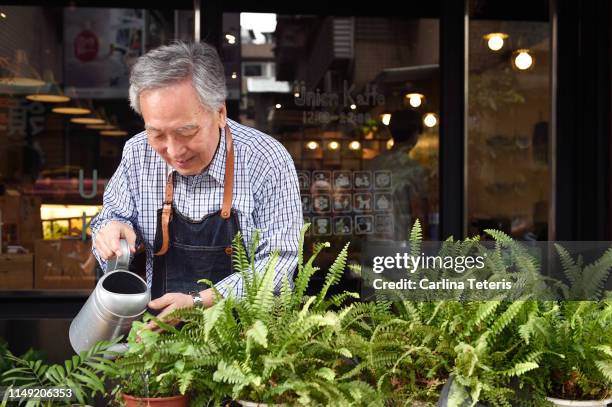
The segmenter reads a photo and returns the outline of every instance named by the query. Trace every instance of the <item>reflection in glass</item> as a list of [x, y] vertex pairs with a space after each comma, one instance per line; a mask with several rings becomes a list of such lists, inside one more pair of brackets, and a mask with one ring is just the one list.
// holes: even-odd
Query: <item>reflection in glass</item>
[[[0, 246], [5, 252], [8, 246], [23, 247], [29, 254], [14, 254], [22, 258], [11, 267], [23, 275], [26, 268], [33, 270], [37, 283], [22, 278], [10, 287], [21, 289], [46, 289], [54, 287], [38, 284], [50, 275], [67, 277], [68, 281], [53, 280], [55, 289], [90, 288], [95, 278], [94, 268], [97, 263], [90, 253], [89, 222], [101, 203], [105, 185], [119, 164], [123, 147], [129, 137], [143, 130], [142, 120], [132, 110], [127, 101], [129, 70], [134, 61], [146, 51], [177, 39], [193, 40], [193, 10], [72, 7], [3, 6], [2, 29], [0, 33], [0, 226]], [[71, 269], [78, 278], [73, 282], [70, 276], [63, 276]], [[71, 259], [73, 267], [65, 268], [65, 259]]]
[[[240, 122], [270, 134], [282, 142], [294, 159], [299, 178], [305, 222], [313, 224], [308, 234], [307, 247], [314, 241], [326, 240], [339, 248], [350, 240], [352, 260], [358, 260], [363, 244], [369, 240], [407, 240], [410, 226], [418, 218], [424, 227], [425, 239], [437, 239], [438, 232], [438, 126], [423, 126], [424, 115], [432, 113], [426, 123], [439, 119], [438, 21], [433, 19], [372, 18], [368, 17], [298, 16], [247, 13], [233, 14], [225, 13], [223, 33], [240, 33], [240, 50], [226, 43], [222, 45], [221, 53], [227, 72], [240, 70], [242, 77], [229, 85], [229, 103], [237, 106]], [[410, 121], [401, 119], [408, 114]]]
[[[469, 47], [467, 141], [467, 217], [468, 235], [480, 234], [484, 236], [484, 230], [491, 228], [500, 229], [518, 239], [537, 240], [546, 240], [547, 236], [550, 187], [549, 143], [550, 97], [550, 24], [545, 22], [470, 20], [469, 27], [470, 36]], [[501, 50], [494, 52], [482, 46], [482, 40], [490, 33], [506, 33], [506, 42]]]

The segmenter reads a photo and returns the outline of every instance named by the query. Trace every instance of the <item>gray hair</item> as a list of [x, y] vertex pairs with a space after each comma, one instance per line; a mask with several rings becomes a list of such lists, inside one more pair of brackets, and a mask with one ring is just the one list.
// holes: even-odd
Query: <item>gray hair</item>
[[131, 107], [141, 115], [139, 97], [142, 91], [147, 90], [161, 88], [168, 85], [186, 80], [191, 79], [194, 87], [203, 106], [213, 111], [220, 110], [227, 96], [224, 67], [215, 48], [205, 43], [189, 43], [178, 41], [168, 45], [159, 47], [148, 52], [139, 58], [131, 70], [130, 79], [129, 97]]

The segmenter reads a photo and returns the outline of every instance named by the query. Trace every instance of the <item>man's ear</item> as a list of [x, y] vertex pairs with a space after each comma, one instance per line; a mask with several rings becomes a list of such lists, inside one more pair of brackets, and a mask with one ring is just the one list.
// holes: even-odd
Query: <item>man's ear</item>
[[218, 118], [219, 128], [222, 129], [226, 127], [227, 123], [227, 112], [225, 103], [223, 103], [223, 104], [217, 113], [218, 114]]

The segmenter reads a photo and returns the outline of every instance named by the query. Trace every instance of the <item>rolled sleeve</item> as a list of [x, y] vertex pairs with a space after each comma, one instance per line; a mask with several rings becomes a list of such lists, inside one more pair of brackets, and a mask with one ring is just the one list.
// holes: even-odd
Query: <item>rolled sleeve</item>
[[[136, 182], [136, 177], [130, 174], [130, 152], [128, 147], [126, 146], [119, 166], [105, 188], [103, 196], [103, 207], [99, 214], [93, 218], [90, 225], [92, 233], [92, 242], [93, 243], [99, 230], [112, 221], [122, 222], [136, 230], [135, 226], [137, 221], [137, 213], [135, 201], [133, 194], [133, 187], [132, 183]], [[92, 244], [92, 251], [103, 270], [106, 270], [106, 261], [99, 254]]]

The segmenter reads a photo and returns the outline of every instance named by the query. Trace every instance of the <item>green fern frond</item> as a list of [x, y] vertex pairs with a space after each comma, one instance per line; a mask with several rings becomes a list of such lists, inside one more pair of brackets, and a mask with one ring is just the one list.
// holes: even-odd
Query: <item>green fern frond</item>
[[495, 241], [504, 243], [508, 243], [513, 242], [513, 239], [508, 235], [502, 231], [497, 230], [493, 229], [485, 229], [484, 232], [491, 236]]
[[411, 246], [410, 252], [411, 256], [419, 256], [421, 253], [422, 231], [420, 220], [416, 219], [411, 229], [409, 237], [410, 248]]
[[526, 373], [539, 367], [538, 363], [534, 362], [521, 362], [516, 364], [510, 369], [500, 372], [503, 376], [513, 377], [511, 376], [517, 377], [522, 375]]
[[584, 290], [582, 299], [598, 300], [602, 295], [605, 282], [607, 281], [610, 274], [610, 270], [612, 267], [612, 248], [609, 248], [598, 260], [584, 268], [583, 277], [582, 281]]
[[298, 273], [295, 280], [294, 287], [294, 307], [300, 304], [305, 293], [311, 278], [318, 269], [318, 268], [313, 266], [314, 261], [323, 248], [330, 247], [330, 242], [319, 242], [314, 245], [312, 254], [307, 263], [303, 267], [298, 266]]
[[565, 275], [572, 284], [573, 284], [580, 279], [580, 270], [577, 266], [574, 260], [569, 253], [564, 247], [557, 243], [555, 243], [554, 246], [559, 256], [562, 266]]
[[314, 305], [315, 309], [319, 308], [323, 302], [326, 296], [329, 289], [333, 286], [339, 282], [344, 272], [348, 255], [348, 251], [349, 241], [343, 248], [333, 263], [328, 272], [326, 276], [325, 281], [321, 289], [318, 294]]
[[612, 361], [595, 360], [595, 364], [600, 373], [607, 379], [609, 384], [612, 384]]
[[518, 314], [525, 303], [525, 301], [515, 301], [509, 305], [507, 309], [499, 316], [497, 320], [491, 328], [491, 334], [496, 335], [500, 334], [514, 319]]
[[233, 249], [232, 256], [232, 260], [235, 271], [240, 272], [244, 272], [248, 270], [250, 266], [250, 262], [242, 241], [242, 236], [239, 231], [234, 238], [232, 244]]

